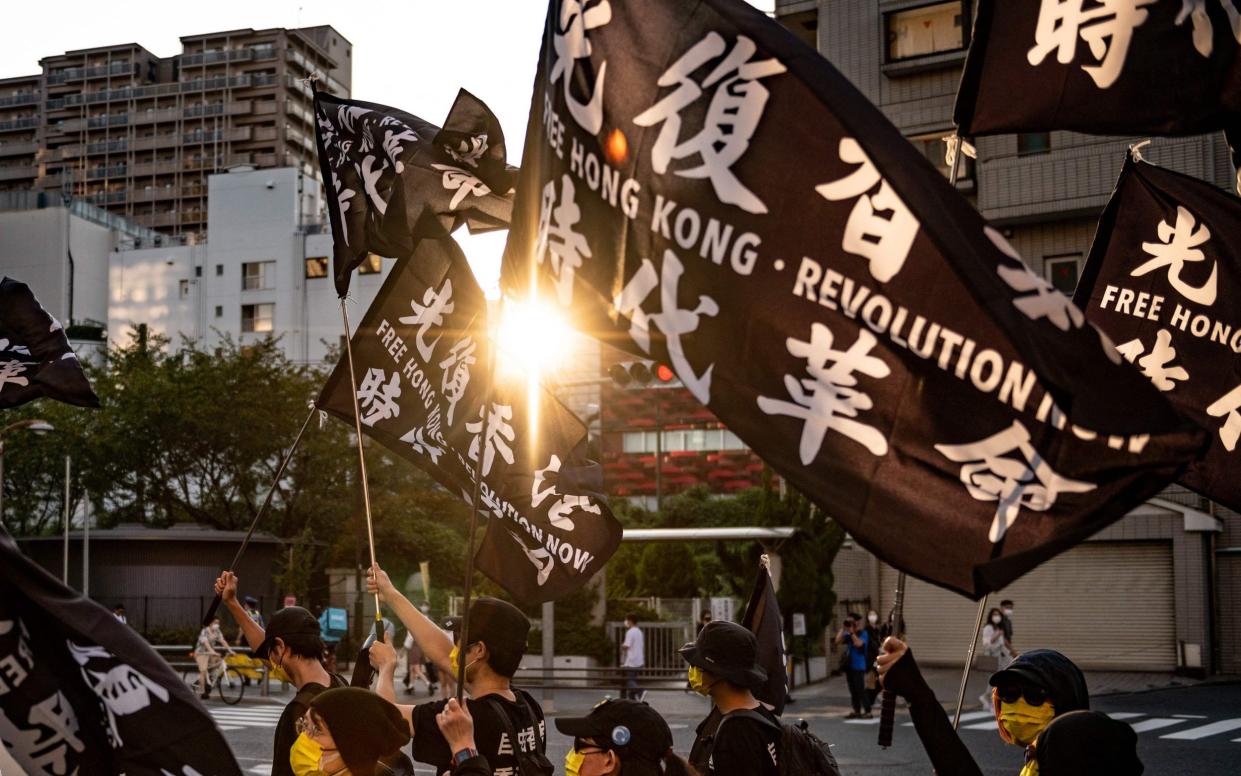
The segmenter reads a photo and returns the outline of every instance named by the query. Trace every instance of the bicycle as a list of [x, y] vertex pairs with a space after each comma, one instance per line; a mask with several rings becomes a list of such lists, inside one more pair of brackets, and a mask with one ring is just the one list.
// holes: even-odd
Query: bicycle
[[[244, 695], [246, 683], [241, 673], [235, 668], [226, 665], [223, 659], [218, 656], [211, 656], [205, 678], [208, 696], [213, 688], [217, 690], [220, 698], [225, 704], [232, 705], [239, 703]], [[199, 678], [200, 672], [197, 667], [191, 667], [186, 669], [183, 675], [184, 680], [194, 693], [199, 691]]]

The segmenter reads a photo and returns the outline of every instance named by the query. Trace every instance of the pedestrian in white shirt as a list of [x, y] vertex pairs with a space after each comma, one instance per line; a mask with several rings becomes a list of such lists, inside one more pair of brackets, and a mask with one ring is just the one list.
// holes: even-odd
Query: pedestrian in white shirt
[[637, 625], [637, 615], [632, 613], [627, 615], [625, 621], [627, 628], [622, 646], [621, 665], [624, 672], [625, 682], [621, 695], [622, 699], [642, 700], [645, 695], [645, 690], [639, 690], [637, 678], [640, 670], [644, 665], [644, 637], [641, 630]]

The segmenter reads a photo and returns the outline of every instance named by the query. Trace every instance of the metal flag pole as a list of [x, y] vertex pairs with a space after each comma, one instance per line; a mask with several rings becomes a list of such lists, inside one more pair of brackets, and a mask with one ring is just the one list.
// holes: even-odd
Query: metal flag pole
[[982, 626], [986, 611], [987, 596], [985, 594], [980, 600], [973, 637], [970, 642], [962, 675], [958, 697], [953, 720], [953, 730], [957, 729], [960, 719], [970, 672], [980, 631]]
[[[473, 476], [473, 487], [467, 544], [465, 577], [463, 588], [464, 601], [460, 634], [460, 645], [469, 649], [470, 610], [474, 569], [475, 544], [481, 495], [482, 467], [490, 424], [490, 406], [494, 390], [496, 355], [498, 349], [496, 333], [489, 325], [488, 344], [489, 348], [487, 372], [482, 404], [482, 417], [477, 457], [474, 463]], [[456, 697], [458, 703], [463, 703], [466, 661], [463, 656], [458, 659]]]
[[[287, 467], [317, 411], [316, 407], [312, 403], [307, 417], [279, 466], [263, 503], [253, 519], [242, 542], [233, 559], [228, 570], [233, 572], [248, 546], [252, 536], [260, 521], [266, 513], [273, 499], [274, 495]], [[218, 593], [214, 598], [201, 623], [205, 628], [213, 620], [221, 602], [221, 597]]]
[[[341, 296], [340, 303], [345, 334], [346, 354], [350, 379], [354, 419], [360, 470], [360, 474], [368, 539], [371, 569], [377, 566], [371, 505], [367, 475], [357, 384], [351, 344], [352, 331], [347, 311], [346, 297]], [[378, 590], [375, 595], [375, 622], [376, 640], [382, 642], [385, 638]]]
[[[880, 747], [887, 748], [892, 745], [894, 728], [894, 719], [898, 694], [885, 687], [882, 694], [882, 701], [877, 742]], [[889, 628], [891, 635], [898, 639], [903, 638], [903, 613], [904, 597], [907, 577], [903, 571], [898, 574], [893, 605], [889, 619]]]

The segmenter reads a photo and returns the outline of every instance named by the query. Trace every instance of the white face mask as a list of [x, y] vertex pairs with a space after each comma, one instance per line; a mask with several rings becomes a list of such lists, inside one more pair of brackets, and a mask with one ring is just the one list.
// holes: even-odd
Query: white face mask
[[1012, 608], [1008, 608], [1003, 610], [1004, 615], [1007, 616], [1011, 617], [1013, 613], [1013, 609]]
[[867, 619], [871, 625], [876, 625], [879, 619], [878, 614], [873, 613], [869, 614]]
[[1002, 616], [996, 615], [991, 618], [991, 622], [996, 625], [1002, 624]]

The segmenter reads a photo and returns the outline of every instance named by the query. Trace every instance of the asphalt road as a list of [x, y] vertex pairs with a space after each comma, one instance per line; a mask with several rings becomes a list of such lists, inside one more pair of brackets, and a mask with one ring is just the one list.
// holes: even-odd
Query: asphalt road
[[[1096, 697], [1091, 706], [1132, 724], [1138, 733], [1139, 752], [1148, 774], [1209, 776], [1241, 773], [1241, 683], [1217, 684]], [[815, 733], [832, 744], [844, 774], [927, 775], [932, 770], [912, 727], [901, 726], [908, 718], [900, 714], [893, 747], [884, 751], [875, 745], [876, 722], [843, 720], [845, 710], [830, 698], [805, 697], [786, 711], [785, 717], [805, 717]], [[284, 703], [292, 693], [267, 699], [246, 698], [239, 706], [225, 706], [216, 700], [207, 703], [246, 772], [260, 776], [270, 771], [272, 731]], [[994, 730], [994, 719], [979, 710], [976, 702], [963, 717], [961, 735], [986, 775], [1015, 776], [1022, 768], [1022, 751], [1003, 743]], [[707, 711], [705, 700], [676, 691], [650, 692], [648, 700], [663, 713], [673, 729], [677, 751], [687, 753], [693, 738], [693, 728]], [[574, 715], [586, 711], [601, 694], [584, 691], [559, 692], [556, 707]], [[549, 720], [549, 756], [559, 767], [571, 742], [555, 732]], [[431, 774], [433, 769], [419, 764], [418, 774]], [[426, 700], [409, 695], [410, 702]]]

